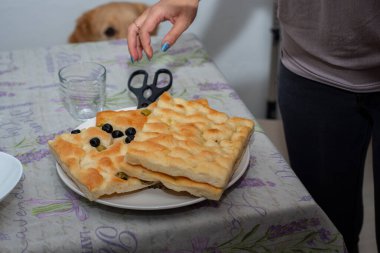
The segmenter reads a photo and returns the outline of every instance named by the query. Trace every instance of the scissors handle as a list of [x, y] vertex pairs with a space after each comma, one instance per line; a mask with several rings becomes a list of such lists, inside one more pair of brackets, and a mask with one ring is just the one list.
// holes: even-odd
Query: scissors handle
[[[154, 78], [153, 84], [151, 85], [152, 89], [152, 94], [149, 98], [152, 102], [156, 101], [160, 95], [161, 95], [166, 91], [167, 91], [171, 88], [173, 79], [172, 74], [168, 69], [160, 69], [156, 71]], [[165, 83], [165, 86], [160, 87], [158, 81], [159, 81], [158, 79], [160, 74], [167, 74], [169, 77], [169, 81], [166, 85], [166, 81]]]
[[[128, 83], [128, 88], [134, 93], [138, 100], [137, 108], [142, 108], [147, 106], [155, 101], [163, 93], [171, 88], [172, 84], [172, 73], [167, 69], [160, 69], [156, 71], [154, 78], [153, 83], [149, 85], [148, 82], [148, 73], [144, 70], [137, 70], [131, 74]], [[169, 77], [169, 81], [164, 87], [159, 87], [158, 80], [160, 74], [167, 74]], [[141, 87], [133, 87], [132, 84], [133, 79], [139, 75], [143, 75], [144, 79]], [[148, 96], [146, 96], [146, 91], [151, 90], [151, 94]]]

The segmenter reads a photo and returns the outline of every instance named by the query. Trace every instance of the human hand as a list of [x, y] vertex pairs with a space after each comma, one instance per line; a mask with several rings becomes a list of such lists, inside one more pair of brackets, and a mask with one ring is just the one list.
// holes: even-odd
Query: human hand
[[148, 58], [151, 59], [153, 55], [153, 50], [151, 46], [150, 34], [152, 33], [161, 22], [170, 21], [173, 25], [169, 32], [164, 37], [162, 41], [162, 46], [161, 50], [165, 52], [167, 50], [174, 44], [179, 37], [191, 24], [195, 19], [198, 7], [199, 0], [161, 0], [144, 11], [142, 15], [137, 18], [128, 28], [128, 36], [127, 34], [129, 52], [131, 56], [131, 61], [140, 60], [144, 51]]

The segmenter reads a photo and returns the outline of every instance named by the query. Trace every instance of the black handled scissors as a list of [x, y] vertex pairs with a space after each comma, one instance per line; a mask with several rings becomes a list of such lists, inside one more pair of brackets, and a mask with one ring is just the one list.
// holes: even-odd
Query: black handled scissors
[[[152, 84], [148, 84], [148, 73], [144, 70], [138, 70], [132, 73], [129, 79], [128, 84], [128, 88], [134, 93], [138, 100], [137, 108], [142, 108], [147, 106], [155, 101], [162, 94], [170, 89], [172, 85], [172, 73], [167, 69], [160, 69], [155, 72], [154, 79]], [[139, 75], [143, 75], [143, 82], [141, 87], [134, 87], [132, 84], [133, 79]], [[164, 79], [159, 81], [158, 79], [160, 74], [168, 74], [169, 80]]]

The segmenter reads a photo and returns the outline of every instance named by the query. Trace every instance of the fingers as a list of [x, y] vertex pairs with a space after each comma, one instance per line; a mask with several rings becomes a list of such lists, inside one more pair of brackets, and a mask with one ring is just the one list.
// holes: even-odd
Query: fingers
[[[139, 35], [139, 41], [141, 44], [142, 49], [145, 53], [148, 58], [151, 59], [153, 55], [153, 50], [151, 44], [151, 39], [150, 35], [155, 29], [162, 21], [159, 16], [155, 17], [153, 16], [148, 19], [143, 25], [140, 30]], [[163, 44], [161, 50], [165, 52], [169, 47], [173, 45], [184, 31], [189, 27], [191, 23], [185, 18], [179, 18], [173, 25], [169, 32], [165, 36], [163, 40]]]
[[162, 46], [161, 50], [165, 52], [170, 46], [174, 45], [177, 40], [181, 35], [190, 25], [190, 24], [186, 18], [181, 18], [177, 20], [176, 21], [172, 27], [169, 31], [164, 37], [162, 41]]
[[132, 63], [133, 62], [141, 58], [142, 52], [141, 45], [139, 41], [139, 28], [136, 24], [132, 23], [128, 28], [128, 33], [127, 37], [128, 45], [128, 49], [130, 53]]
[[150, 60], [153, 55], [153, 50], [151, 44], [151, 35], [162, 21], [169, 20], [173, 25], [169, 32], [164, 36], [163, 43], [161, 50], [165, 52], [171, 46], [175, 43], [180, 36], [190, 25], [196, 16], [199, 0], [189, 0], [185, 1], [169, 0], [162, 0], [144, 11], [142, 15], [135, 20], [135, 22], [128, 27], [128, 47], [131, 57], [131, 61], [142, 59], [143, 51]]
[[162, 21], [159, 17], [159, 15], [152, 15], [147, 19], [146, 19], [141, 28], [139, 36], [142, 48], [148, 58], [151, 59], [153, 55], [153, 50], [151, 44], [151, 34]]
[[130, 53], [131, 57], [131, 61], [140, 60], [143, 56], [143, 50], [150, 60], [153, 55], [153, 50], [151, 46], [150, 39], [150, 34], [154, 31], [156, 26], [161, 22], [159, 21], [154, 23], [150, 17], [149, 22], [144, 22], [147, 20], [146, 17], [148, 12], [146, 11], [138, 18], [128, 27], [128, 33], [127, 37], [128, 43], [128, 49]]
[[138, 57], [137, 59], [138, 61], [142, 59], [143, 55], [143, 49], [141, 45], [141, 43], [139, 39], [137, 39], [137, 53]]

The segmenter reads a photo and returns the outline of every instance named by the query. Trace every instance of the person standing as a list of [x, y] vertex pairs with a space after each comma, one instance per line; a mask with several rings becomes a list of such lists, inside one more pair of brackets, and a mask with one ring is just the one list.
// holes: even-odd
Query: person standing
[[[315, 200], [326, 213], [343, 236], [349, 252], [359, 252], [358, 248], [359, 236], [363, 221], [363, 207], [362, 190], [365, 158], [369, 144], [372, 142], [375, 195], [376, 236], [378, 245], [380, 241], [380, 0], [313, 0], [278, 0], [278, 17], [281, 28], [281, 64], [279, 72], [278, 99], [289, 155], [290, 165]], [[140, 60], [144, 53], [149, 59], [154, 55], [150, 42], [150, 35], [161, 22], [170, 21], [173, 25], [171, 29], [162, 39], [162, 51], [167, 51], [195, 19], [199, 5], [199, 0], [161, 0], [145, 11], [128, 29], [128, 47], [132, 62]]]

